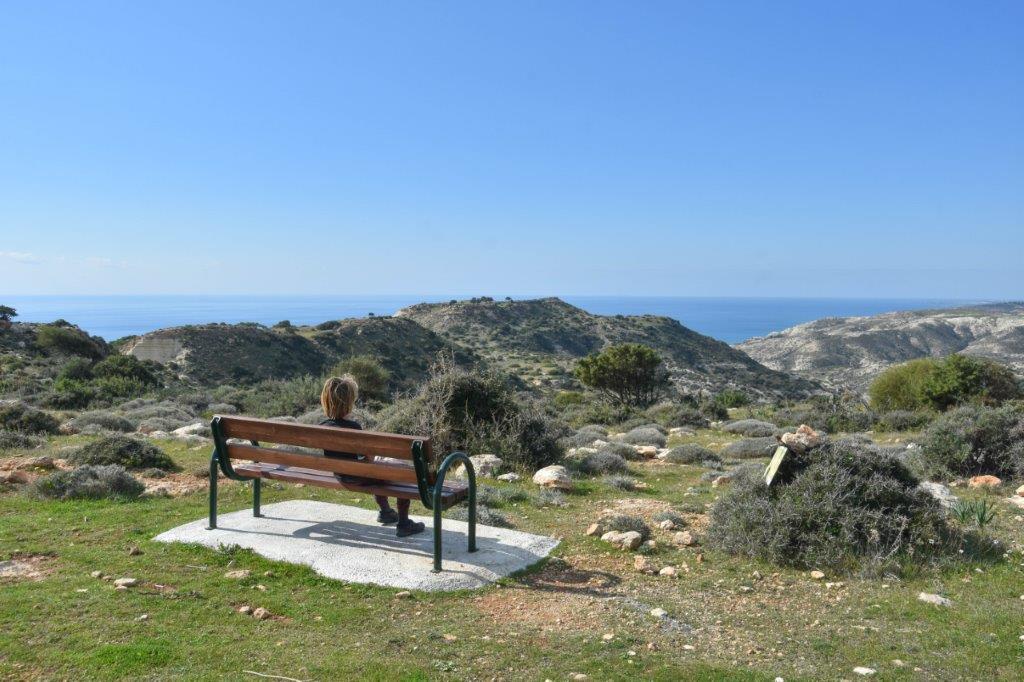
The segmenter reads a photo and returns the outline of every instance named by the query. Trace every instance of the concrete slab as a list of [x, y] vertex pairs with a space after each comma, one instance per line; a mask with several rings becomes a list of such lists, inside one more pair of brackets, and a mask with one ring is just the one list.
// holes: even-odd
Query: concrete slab
[[559, 543], [554, 538], [477, 524], [477, 553], [467, 553], [467, 522], [444, 519], [442, 526], [443, 572], [432, 573], [432, 518], [414, 517], [428, 526], [424, 534], [398, 539], [393, 526], [386, 527], [376, 523], [376, 512], [349, 506], [304, 500], [294, 500], [262, 506], [263, 517], [253, 518], [251, 509], [219, 515], [217, 530], [207, 530], [205, 518], [178, 527], [158, 535], [154, 541], [192, 543], [214, 548], [232, 546], [248, 548], [266, 558], [309, 566], [323, 576], [345, 581], [428, 591], [446, 591], [478, 588], [536, 563], [548, 555]]

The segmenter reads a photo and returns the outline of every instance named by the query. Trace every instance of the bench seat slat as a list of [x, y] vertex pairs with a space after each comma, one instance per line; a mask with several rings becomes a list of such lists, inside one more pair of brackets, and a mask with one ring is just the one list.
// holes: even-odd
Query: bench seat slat
[[412, 444], [417, 441], [423, 442], [425, 454], [429, 454], [429, 439], [410, 436], [324, 426], [270, 421], [237, 416], [218, 416], [224, 439], [235, 438], [245, 440], [297, 446], [372, 456], [380, 456], [412, 460]]
[[[354, 492], [408, 499], [419, 499], [419, 492], [416, 484], [410, 484], [379, 482], [343, 482], [332, 474], [300, 467], [291, 467], [268, 463], [247, 463], [234, 466], [235, 473], [241, 476], [251, 478], [264, 478], [292, 483], [300, 483], [322, 487], [346, 490]], [[464, 484], [447, 484], [443, 485], [442, 500], [443, 507], [447, 508], [465, 499], [468, 495], [468, 486]]]
[[349, 460], [304, 453], [299, 453], [240, 444], [231, 444], [227, 446], [228, 458], [286, 465], [324, 472], [345, 474], [381, 480], [416, 484], [416, 476], [414, 466], [403, 462], [385, 462]]

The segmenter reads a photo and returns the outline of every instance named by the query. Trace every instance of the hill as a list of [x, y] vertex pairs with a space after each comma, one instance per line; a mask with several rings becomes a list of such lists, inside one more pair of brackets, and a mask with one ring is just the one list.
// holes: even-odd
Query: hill
[[688, 329], [674, 319], [653, 315], [631, 316], [604, 316], [591, 314], [556, 298], [517, 301], [481, 298], [438, 304], [419, 304], [400, 310], [396, 317], [412, 320], [455, 343], [468, 347], [490, 362], [539, 386], [564, 387], [571, 383], [571, 369], [577, 359], [608, 345], [626, 342], [643, 343], [659, 350], [674, 381], [681, 389], [692, 392], [704, 389], [715, 392], [727, 388], [737, 388], [756, 395], [806, 396], [818, 389], [814, 383], [771, 370], [726, 344]]
[[736, 346], [770, 368], [822, 380], [833, 386], [865, 391], [873, 378], [888, 366], [921, 357], [939, 357], [958, 352], [990, 358], [1013, 367], [1019, 373], [1024, 374], [1024, 303], [1000, 303], [938, 310], [899, 312], [867, 317], [827, 318], [796, 326], [764, 337], [753, 338]]

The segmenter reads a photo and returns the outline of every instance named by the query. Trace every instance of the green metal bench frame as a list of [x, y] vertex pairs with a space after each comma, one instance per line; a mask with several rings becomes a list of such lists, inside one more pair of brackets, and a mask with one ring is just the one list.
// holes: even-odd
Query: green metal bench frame
[[[474, 466], [469, 456], [465, 452], [455, 451], [445, 457], [438, 468], [432, 484], [430, 463], [424, 453], [423, 441], [417, 440], [412, 443], [411, 452], [420, 500], [426, 509], [433, 512], [433, 572], [442, 572], [442, 500], [444, 480], [450, 468], [457, 462], [464, 463], [468, 477], [468, 552], [478, 551], [476, 540], [476, 483]], [[239, 481], [253, 481], [253, 517], [261, 517], [261, 478], [238, 475], [234, 470], [227, 452], [227, 443], [222, 430], [219, 416], [215, 416], [210, 424], [214, 442], [209, 469], [209, 519], [207, 529], [217, 529], [218, 470], [228, 479]], [[259, 447], [258, 441], [249, 441], [254, 446]]]

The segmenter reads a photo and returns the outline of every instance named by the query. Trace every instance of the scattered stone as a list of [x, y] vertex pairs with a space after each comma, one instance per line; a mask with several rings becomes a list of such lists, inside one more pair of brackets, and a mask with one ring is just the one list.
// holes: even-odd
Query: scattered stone
[[265, 607], [259, 607], [252, 611], [252, 616], [258, 620], [266, 620], [271, 618], [272, 614]]
[[244, 605], [237, 608], [237, 612], [244, 615], [251, 615], [253, 611], [252, 607], [248, 605]]
[[232, 570], [225, 573], [223, 577], [230, 579], [240, 580], [248, 578], [252, 574], [251, 570], [247, 569], [239, 569], [235, 570]]
[[1006, 499], [1007, 502], [1019, 508], [1024, 509], [1024, 496], [1019, 495], [1015, 495], [1007, 498]]
[[604, 641], [610, 641], [614, 639], [614, 633], [604, 633], [602, 637], [603, 642]]
[[139, 583], [138, 579], [130, 577], [125, 577], [114, 580], [114, 584], [115, 588], [119, 588], [126, 589], [136, 587]]
[[497, 480], [505, 482], [515, 482], [520, 481], [521, 477], [518, 473], [510, 472], [497, 476]]
[[651, 459], [657, 456], [659, 449], [658, 447], [651, 445], [637, 445], [633, 447], [638, 454], [646, 459]]
[[28, 475], [23, 471], [16, 470], [14, 471], [0, 472], [0, 484], [5, 483], [13, 485], [27, 484], [29, 481]]
[[845, 583], [840, 581], [836, 582], [825, 582], [826, 589], [836, 589], [844, 587]]
[[46, 456], [38, 456], [27, 459], [20, 464], [18, 468], [26, 470], [43, 469], [49, 470], [54, 469], [56, 465], [52, 457]]
[[671, 519], [666, 519], [657, 524], [660, 529], [669, 531], [674, 530], [676, 526], [675, 522]]
[[134, 545], [129, 548], [127, 552], [128, 556], [138, 556], [143, 554], [143, 551], [137, 546]]
[[570, 673], [570, 679], [579, 682], [585, 681], [589, 679], [588, 675], [581, 673]]
[[634, 569], [645, 574], [654, 574], [656, 570], [653, 564], [648, 557], [641, 555], [634, 556]]
[[981, 475], [972, 477], [967, 484], [971, 488], [995, 488], [1002, 485], [1002, 480], [998, 477], [991, 475]]
[[952, 606], [952, 601], [937, 594], [922, 592], [920, 592], [918, 596], [918, 600], [938, 606]]
[[668, 616], [667, 611], [662, 608], [655, 608], [650, 611], [650, 615], [651, 615], [657, 618], [664, 618]]
[[1015, 493], [1017, 496], [1021, 496], [1024, 497], [1024, 485], [1020, 485], [1016, 490]]
[[781, 443], [791, 450], [796, 453], [803, 453], [821, 444], [821, 436], [809, 426], [804, 424], [799, 426], [796, 432], [783, 434], [780, 438]]
[[146, 621], [150, 618], [148, 614], [142, 614], [135, 619], [137, 621]]
[[951, 491], [949, 487], [937, 482], [926, 481], [919, 484], [919, 488], [930, 494], [934, 498], [947, 508], [951, 507], [958, 499]]
[[753, 591], [753, 587], [746, 585], [742, 585], [739, 587], [739, 591], [743, 593], [748, 593]]
[[[503, 465], [503, 460], [494, 454], [479, 454], [470, 457], [476, 476], [493, 478], [499, 472]], [[455, 472], [456, 477], [460, 479], [465, 479], [468, 475], [464, 465], [459, 465]]]
[[876, 670], [872, 668], [861, 666], [853, 668], [853, 672], [858, 675], [863, 676], [872, 676], [876, 674]]
[[204, 434], [209, 427], [208, 424], [201, 422], [197, 422], [192, 424], [175, 429], [171, 433], [171, 435], [180, 438], [185, 438], [191, 436], [200, 436]]
[[533, 483], [541, 487], [565, 490], [570, 490], [574, 487], [568, 471], [563, 465], [552, 465], [538, 470], [533, 477]]
[[103, 575], [102, 571], [96, 570], [95, 570], [90, 573], [90, 576], [93, 578], [99, 579], [103, 577]]
[[614, 531], [610, 531], [605, 533], [601, 536], [601, 540], [617, 546], [626, 551], [630, 551], [639, 547], [642, 542], [642, 535], [636, 531], [628, 531], [622, 532]]
[[694, 546], [698, 544], [697, 540], [690, 531], [682, 531], [675, 533], [673, 539], [675, 544], [687, 547]]
[[678, 571], [675, 567], [671, 566], [666, 566], [659, 571], [659, 575], [661, 576], [674, 578], [678, 577]]
[[727, 473], [715, 477], [712, 481], [712, 487], [717, 488], [722, 485], [730, 483], [733, 479], [732, 473]]
[[413, 597], [411, 592], [412, 591], [404, 590], [396, 593], [394, 596], [397, 599], [405, 599]]
[[906, 663], [900, 659], [894, 659], [890, 662], [893, 666], [901, 668], [906, 666]]
[[825, 576], [824, 572], [817, 570], [812, 570], [810, 573], [810, 577], [815, 580], [822, 580]]
[[585, 532], [586, 536], [598, 536], [602, 535], [603, 527], [598, 523], [591, 523], [587, 528]]

